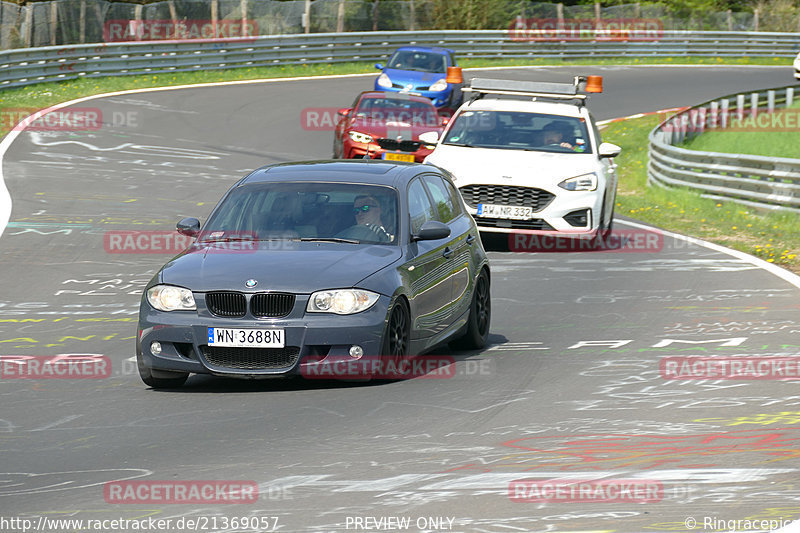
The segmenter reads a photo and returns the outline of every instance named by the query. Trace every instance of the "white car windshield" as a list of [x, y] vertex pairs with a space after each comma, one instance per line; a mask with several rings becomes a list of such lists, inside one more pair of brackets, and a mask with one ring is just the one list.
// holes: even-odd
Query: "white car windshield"
[[461, 113], [453, 121], [445, 136], [443, 144], [459, 146], [566, 153], [593, 153], [585, 118], [512, 111], [470, 110]]

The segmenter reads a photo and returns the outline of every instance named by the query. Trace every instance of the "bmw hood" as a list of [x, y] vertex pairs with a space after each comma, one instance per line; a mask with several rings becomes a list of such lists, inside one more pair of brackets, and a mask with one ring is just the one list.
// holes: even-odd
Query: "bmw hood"
[[[272, 291], [283, 291], [301, 294], [324, 289], [353, 287], [361, 280], [400, 259], [401, 251], [398, 246], [284, 241], [262, 241], [254, 243], [221, 243], [202, 245], [194, 245], [165, 265], [160, 272], [160, 282], [185, 287], [197, 292], [216, 290], [231, 290], [247, 292]], [[250, 289], [244, 284], [249, 280], [256, 280], [258, 284]]]
[[425, 163], [436, 165], [451, 172], [456, 177], [456, 185], [460, 187], [470, 184], [503, 184], [527, 186], [536, 186], [547, 189], [553, 187], [565, 179], [587, 173], [599, 171], [598, 160], [595, 154], [543, 152], [497, 149], [459, 147], [440, 145], [426, 158]]

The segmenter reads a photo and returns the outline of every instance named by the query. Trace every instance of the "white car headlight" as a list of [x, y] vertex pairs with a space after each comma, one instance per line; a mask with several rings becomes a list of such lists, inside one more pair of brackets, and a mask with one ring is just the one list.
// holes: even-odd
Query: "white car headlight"
[[341, 289], [337, 290], [332, 290], [320, 291], [313, 293], [309, 299], [306, 311], [310, 312], [333, 313], [343, 315], [355, 314], [363, 311], [375, 304], [379, 298], [378, 294], [368, 291], [360, 289]]
[[386, 73], [382, 73], [377, 80], [377, 84], [382, 87], [387, 88], [392, 88], [392, 83], [389, 77]]
[[434, 92], [439, 92], [444, 90], [447, 88], [447, 84], [446, 79], [439, 79], [433, 84], [429, 87], [429, 91]]
[[596, 190], [598, 181], [596, 173], [589, 173], [586, 174], [566, 179], [557, 185], [562, 188], [571, 191], [591, 191]]
[[370, 143], [374, 140], [370, 135], [363, 133], [354, 131], [350, 131], [349, 134], [350, 137], [353, 141], [366, 144]]
[[157, 285], [147, 290], [147, 301], [155, 308], [162, 311], [189, 310], [196, 310], [196, 306], [192, 292], [188, 289], [174, 286], [162, 285]]

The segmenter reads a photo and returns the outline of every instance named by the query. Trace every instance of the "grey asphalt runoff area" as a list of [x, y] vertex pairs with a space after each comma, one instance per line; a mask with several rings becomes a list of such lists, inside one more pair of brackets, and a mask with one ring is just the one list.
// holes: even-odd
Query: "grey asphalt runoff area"
[[[372, 77], [273, 82], [133, 94], [92, 100], [78, 105], [103, 110], [103, 128], [94, 132], [24, 131], [3, 158], [4, 179], [14, 201], [10, 222], [0, 240], [0, 355], [92, 354], [108, 357], [112, 371], [106, 379], [0, 379], [0, 519], [172, 520], [150, 531], [449, 531], [506, 533], [520, 531], [719, 531], [731, 520], [790, 520], [799, 518], [800, 398], [797, 380], [669, 379], [667, 362], [689, 357], [800, 357], [800, 289], [744, 259], [625, 223], [620, 216], [616, 228], [656, 243], [643, 249], [560, 253], [491, 252], [493, 317], [489, 348], [479, 352], [436, 351], [457, 359], [450, 378], [363, 384], [310, 380], [243, 381], [193, 376], [181, 390], [153, 391], [142, 385], [133, 362], [137, 310], [142, 287], [170, 254], [108, 253], [103, 236], [123, 230], [171, 230], [182, 216], [205, 217], [228, 186], [251, 169], [272, 162], [330, 158], [333, 134], [304, 122], [310, 112], [349, 106], [358, 91], [372, 88]], [[727, 93], [793, 84], [791, 66], [778, 68], [573, 67], [467, 72], [466, 76], [560, 81], [577, 74], [603, 74], [606, 90], [588, 103], [598, 120], [698, 103]], [[131, 481], [174, 486], [202, 480], [259, 487], [257, 501], [234, 502], [221, 498], [171, 503], [154, 489], [138, 500], [119, 503], [111, 489]], [[130, 523], [108, 524], [101, 531], [132, 531]], [[562, 492], [540, 483], [556, 479]]]

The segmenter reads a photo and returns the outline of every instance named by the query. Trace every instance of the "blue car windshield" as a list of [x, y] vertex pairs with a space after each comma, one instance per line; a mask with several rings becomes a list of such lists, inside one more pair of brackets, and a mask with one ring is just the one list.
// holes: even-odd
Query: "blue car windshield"
[[593, 153], [585, 118], [512, 111], [475, 110], [462, 112], [452, 122], [442, 144], [473, 147], [567, 153]]
[[288, 239], [297, 240], [326, 240], [350, 243], [392, 244], [397, 242], [398, 214], [397, 191], [391, 187], [372, 185], [323, 182], [277, 182], [245, 184], [232, 191], [217, 208], [202, 230], [201, 239], [215, 240], [241, 235], [258, 240]]
[[447, 59], [445, 55], [429, 52], [401, 51], [397, 51], [390, 59], [386, 67], [392, 69], [417, 71], [435, 73], [445, 73], [447, 70]]

